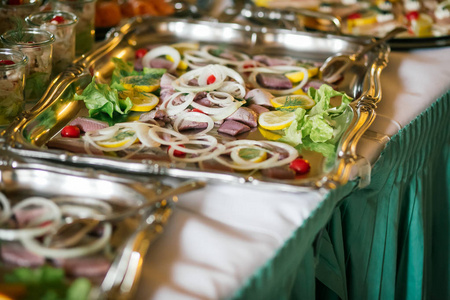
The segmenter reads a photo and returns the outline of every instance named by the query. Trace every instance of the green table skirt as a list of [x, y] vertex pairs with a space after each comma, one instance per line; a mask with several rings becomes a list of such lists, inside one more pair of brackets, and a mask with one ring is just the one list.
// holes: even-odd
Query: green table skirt
[[372, 170], [371, 184], [362, 190], [358, 190], [354, 181], [331, 192], [306, 222], [294, 232], [279, 251], [234, 295], [233, 299], [378, 299], [450, 299], [449, 287], [450, 277], [450, 91], [391, 139]]
[[[326, 228], [316, 271], [317, 278], [329, 289], [320, 293], [320, 298], [329, 299], [450, 299], [449, 287], [450, 283], [450, 91], [391, 139], [372, 170], [371, 183], [368, 187], [352, 192], [344, 198]], [[331, 276], [330, 269], [339, 269], [342, 273]]]

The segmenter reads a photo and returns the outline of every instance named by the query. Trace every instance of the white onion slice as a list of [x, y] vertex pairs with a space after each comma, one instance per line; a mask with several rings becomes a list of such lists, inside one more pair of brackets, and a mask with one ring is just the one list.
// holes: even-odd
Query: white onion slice
[[221, 87], [217, 89], [219, 90], [217, 91], [224, 92], [230, 94], [234, 97], [243, 98], [246, 94], [246, 90], [244, 85], [234, 82], [229, 81], [225, 81]]
[[247, 54], [240, 52], [227, 50], [227, 53], [229, 53], [236, 57], [236, 58], [240, 60], [234, 60], [228, 59], [221, 57], [216, 56], [211, 54], [210, 51], [218, 49], [218, 46], [210, 45], [208, 45], [201, 48], [201, 51], [204, 53], [205, 57], [211, 60], [224, 65], [232, 65], [236, 66], [240, 64], [242, 61], [249, 60], [250, 58]]
[[224, 92], [218, 91], [220, 92], [212, 91], [214, 92], [207, 93], [206, 98], [211, 102], [218, 105], [224, 106], [233, 102], [234, 102], [234, 98], [230, 93]]
[[246, 102], [242, 101], [235, 101], [230, 104], [230, 105], [223, 107], [208, 107], [192, 101], [191, 106], [198, 109], [199, 109], [205, 113], [209, 114], [211, 117], [213, 121], [217, 121], [222, 120], [228, 117], [232, 114], [241, 106]]
[[[298, 157], [298, 152], [294, 147], [280, 142], [263, 141], [241, 140], [225, 143], [226, 149], [223, 153], [230, 153], [231, 163], [224, 158], [218, 157], [214, 159], [224, 165], [237, 170], [245, 170], [264, 169], [284, 165], [289, 163]], [[268, 153], [272, 155], [271, 157], [261, 162], [252, 162], [244, 159], [239, 156], [239, 151], [245, 148], [254, 148]], [[277, 153], [273, 148], [280, 148], [288, 152], [289, 156], [283, 159], [279, 159], [281, 153]]]
[[[169, 148], [168, 153], [169, 155], [173, 160], [185, 162], [197, 162], [206, 160], [210, 159], [214, 159], [221, 155], [225, 149], [225, 146], [221, 144], [217, 144], [216, 149], [210, 152], [203, 152], [198, 154], [200, 155], [193, 157], [180, 157], [174, 156], [174, 151], [177, 150], [176, 147], [173, 147]], [[178, 151], [186, 151], [186, 149], [182, 148]]]
[[204, 52], [196, 50], [186, 50], [188, 51], [184, 51], [184, 61], [191, 69], [195, 69], [203, 67], [208, 64], [212, 62], [205, 57]]
[[177, 97], [172, 98], [166, 102], [167, 104], [166, 103], [167, 110], [166, 108], [167, 113], [171, 116], [173, 116], [182, 112], [192, 103], [194, 98], [195, 98], [195, 94], [193, 93], [188, 93], [185, 97], [183, 102], [180, 104], [174, 105], [173, 102]]
[[[192, 154], [200, 154], [211, 151], [212, 150], [218, 145], [217, 139], [215, 137], [207, 135], [202, 135], [204, 136], [190, 136], [194, 138], [192, 139], [187, 142], [183, 144], [179, 144], [171, 145], [171, 149], [177, 150], [185, 153]], [[194, 149], [187, 147], [189, 145], [202, 145], [206, 147], [200, 148], [194, 148]]]
[[97, 252], [104, 248], [110, 239], [112, 232], [112, 227], [110, 223], [103, 223], [103, 234], [100, 238], [89, 244], [81, 246], [70, 248], [59, 249], [55, 248], [51, 248], [44, 246], [38, 242], [33, 238], [23, 238], [21, 241], [25, 248], [29, 251], [34, 253], [45, 257], [54, 259], [59, 258], [71, 258], [83, 256]]
[[168, 71], [172, 71], [176, 70], [181, 59], [180, 53], [174, 48], [169, 46], [161, 46], [156, 48], [155, 48], [146, 53], [142, 59], [142, 64], [144, 67], [151, 68], [151, 60], [158, 57], [168, 55], [173, 59], [172, 65]]
[[[86, 141], [91, 145], [99, 150], [108, 152], [111, 151], [118, 151], [123, 150], [127, 148], [136, 142], [137, 138], [136, 132], [134, 128], [132, 128], [126, 124], [120, 124], [120, 123], [108, 128], [115, 129], [115, 131], [112, 136], [108, 135], [104, 136], [97, 136], [98, 131], [86, 132], [83, 138]], [[129, 139], [129, 141], [124, 144], [120, 146], [114, 147], [104, 147], [98, 144], [99, 143], [107, 141], [117, 134], [117, 133], [121, 131], [125, 132], [127, 130], [132, 132], [133, 134]], [[88, 147], [86, 150], [88, 151]]]
[[8, 199], [4, 194], [0, 192], [0, 202], [2, 205], [2, 210], [0, 216], [0, 224], [4, 222], [10, 218], [11, 214], [11, 209], [10, 204]]
[[[9, 241], [16, 240], [24, 238], [31, 238], [36, 236], [40, 236], [48, 232], [54, 228], [59, 225], [62, 216], [59, 207], [55, 203], [50, 200], [40, 197], [31, 197], [22, 201], [15, 205], [12, 209], [13, 214], [27, 206], [32, 205], [38, 206], [42, 206], [48, 208], [48, 213], [43, 216], [42, 218], [38, 218], [32, 222], [30, 222], [30, 225], [39, 227], [12, 229], [6, 229], [0, 228], [0, 239]], [[40, 224], [45, 221], [51, 221], [50, 223], [43, 225]]]
[[50, 199], [53, 201], [59, 206], [63, 216], [68, 216], [82, 218], [91, 217], [97, 215], [106, 215], [111, 213], [113, 209], [112, 209], [111, 205], [104, 201], [92, 198], [80, 197], [57, 197]]
[[[167, 128], [157, 127], [152, 127], [148, 132], [149, 136], [154, 140], [159, 143], [165, 145], [174, 145], [181, 144], [185, 143], [189, 141], [188, 137], [176, 131]], [[176, 137], [175, 138], [168, 141], [161, 138], [158, 134], [159, 132], [168, 134], [174, 137]]]

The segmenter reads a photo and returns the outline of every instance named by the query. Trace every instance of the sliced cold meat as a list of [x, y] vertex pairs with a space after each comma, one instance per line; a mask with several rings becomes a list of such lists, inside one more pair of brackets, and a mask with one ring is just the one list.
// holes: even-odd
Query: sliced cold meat
[[86, 132], [95, 131], [109, 127], [109, 124], [106, 122], [90, 118], [84, 117], [77, 117], [69, 123], [69, 125], [76, 126], [83, 132]]
[[265, 107], [261, 105], [255, 104], [251, 104], [247, 107], [259, 115], [265, 112], [267, 112], [270, 110]]
[[[57, 137], [47, 142], [47, 147], [50, 149], [56, 149], [69, 151], [75, 153], [81, 153], [85, 154], [89, 152], [87, 152], [85, 147], [85, 143], [82, 139]], [[88, 144], [87, 147], [93, 155], [103, 155], [102, 151]]]
[[248, 126], [244, 124], [237, 121], [231, 120], [227, 120], [222, 123], [222, 124], [217, 131], [220, 133], [224, 133], [232, 136], [236, 136], [237, 135], [251, 130], [252, 129]]
[[2, 242], [0, 250], [1, 252], [1, 256], [3, 261], [12, 265], [26, 267], [35, 267], [42, 266], [45, 262], [45, 258], [39, 255], [33, 253], [24, 248], [20, 243], [10, 242], [11, 243], [6, 242]]
[[266, 106], [272, 106], [270, 100], [275, 97], [270, 93], [262, 89], [253, 89], [249, 91], [248, 91], [244, 98], [252, 104], [256, 104]]
[[257, 121], [258, 117], [258, 114], [253, 111], [252, 109], [245, 107], [239, 107], [233, 114], [229, 116], [226, 120], [232, 120], [240, 122], [245, 124], [250, 127], [257, 127], [258, 123]]
[[258, 83], [258, 84], [265, 88], [279, 90], [290, 89], [293, 87], [292, 83], [287, 77], [282, 74], [272, 73], [259, 73], [256, 75], [256, 79]]

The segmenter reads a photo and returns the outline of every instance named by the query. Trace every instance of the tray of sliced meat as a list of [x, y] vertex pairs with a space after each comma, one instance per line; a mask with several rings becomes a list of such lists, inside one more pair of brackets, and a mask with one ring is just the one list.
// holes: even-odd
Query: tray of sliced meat
[[0, 156], [0, 262], [0, 293], [3, 299], [106, 299], [131, 299], [140, 275], [140, 266], [149, 246], [162, 231], [163, 227], [169, 219], [173, 205], [171, 196], [201, 186], [194, 182], [189, 182], [172, 189], [170, 185], [155, 178], [142, 179], [119, 177], [109, 173], [77, 168], [63, 168], [38, 162], [28, 163], [13, 159], [9, 156]]
[[321, 66], [330, 55], [353, 54], [371, 41], [325, 34], [297, 32], [204, 21], [161, 18], [137, 18], [110, 34], [109, 39], [90, 54], [75, 61], [73, 66], [56, 79], [38, 104], [9, 127], [3, 134], [5, 148], [24, 157], [140, 174], [157, 174], [183, 178], [197, 178], [287, 190], [304, 190], [335, 186], [347, 182], [358, 164], [355, 148], [361, 136], [375, 118], [376, 103], [381, 99], [379, 77], [388, 60], [389, 48], [385, 45], [375, 48], [333, 77], [333, 81], [322, 79]]

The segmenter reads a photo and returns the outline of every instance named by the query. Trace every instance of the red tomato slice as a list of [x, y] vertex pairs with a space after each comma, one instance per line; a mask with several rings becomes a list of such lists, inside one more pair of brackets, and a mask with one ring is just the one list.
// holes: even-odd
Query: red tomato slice
[[142, 58], [148, 51], [148, 50], [144, 48], [139, 48], [141, 49], [136, 50], [135, 55], [136, 58]]
[[49, 21], [51, 22], [55, 21], [57, 24], [61, 24], [65, 22], [65, 21], [64, 17], [60, 16], [56, 16]]
[[0, 60], [0, 65], [11, 65], [15, 64], [13, 61], [9, 60]]
[[216, 81], [216, 77], [214, 75], [210, 75], [207, 79], [207, 84], [209, 85], [215, 82]]
[[[175, 157], [179, 157], [184, 158], [186, 155], [186, 153], [182, 151], [176, 149], [173, 154]], [[185, 146], [181, 145], [177, 145], [180, 147], [185, 148]], [[169, 149], [171, 148], [169, 145]]]

